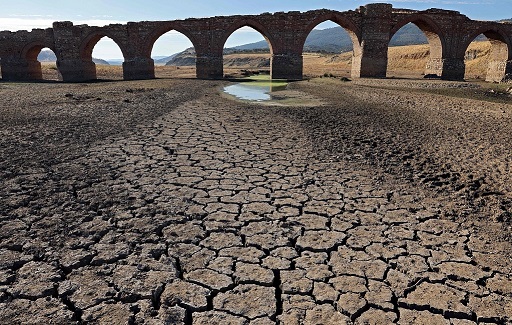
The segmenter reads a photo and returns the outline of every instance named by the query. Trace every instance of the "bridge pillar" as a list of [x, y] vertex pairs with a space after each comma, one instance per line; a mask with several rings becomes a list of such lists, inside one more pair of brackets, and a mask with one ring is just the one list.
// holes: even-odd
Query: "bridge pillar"
[[2, 76], [3, 80], [12, 81], [18, 81], [41, 80], [42, 76], [41, 64], [36, 60], [34, 61], [21, 58], [2, 58], [1, 66]]
[[57, 60], [57, 66], [60, 73], [61, 77], [64, 82], [83, 82], [97, 79], [96, 78], [96, 66], [94, 62], [90, 61], [90, 62], [79, 59], [67, 59], [63, 60]]
[[465, 70], [465, 65], [464, 58], [443, 58], [442, 61], [442, 69], [441, 78], [447, 80], [458, 80], [456, 81], [464, 80]]
[[505, 61], [501, 60], [493, 60], [489, 62], [487, 73], [486, 76], [486, 81], [491, 82], [500, 82], [504, 80], [506, 76], [512, 74], [512, 60]]
[[197, 54], [196, 63], [196, 74], [197, 78], [202, 79], [223, 79], [223, 55], [205, 55]]
[[353, 58], [351, 75], [355, 78], [364, 77], [382, 78], [386, 77], [388, 58], [388, 47], [390, 39], [391, 20], [392, 8], [392, 4], [369, 4], [360, 8], [363, 17], [362, 24], [362, 30], [360, 48], [355, 49]]
[[427, 62], [425, 74], [430, 74], [439, 76], [443, 79], [450, 80], [463, 80], [465, 73], [465, 64], [464, 59], [456, 58], [433, 58]]
[[444, 60], [441, 58], [431, 58], [427, 63], [425, 70], [425, 74], [428, 75], [433, 75], [442, 76], [443, 72], [444, 64]]
[[273, 53], [271, 61], [271, 78], [274, 79], [301, 80], [302, 80], [303, 76], [303, 58], [302, 53]]
[[150, 58], [140, 57], [126, 59], [123, 63], [123, 76], [124, 80], [136, 80], [155, 79], [155, 71], [154, 60]]

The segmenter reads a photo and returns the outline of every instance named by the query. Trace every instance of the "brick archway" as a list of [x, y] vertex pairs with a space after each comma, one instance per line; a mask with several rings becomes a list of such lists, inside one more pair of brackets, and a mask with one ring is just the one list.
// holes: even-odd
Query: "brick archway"
[[55, 49], [53, 48], [53, 44], [47, 44], [43, 42], [32, 42], [34, 43], [27, 44], [22, 50], [20, 55], [22, 59], [26, 61], [28, 67], [27, 69], [31, 79], [36, 80], [42, 80], [43, 78], [41, 62], [38, 61], [38, 56], [42, 49], [48, 48], [55, 53]]
[[151, 54], [154, 46], [158, 39], [168, 32], [175, 31], [183, 35], [189, 39], [196, 51], [199, 47], [198, 41], [187, 29], [183, 27], [178, 24], [171, 22], [162, 22], [150, 32], [142, 46], [142, 55], [147, 58], [151, 58]]
[[219, 54], [221, 54], [228, 39], [231, 35], [240, 29], [244, 27], [249, 27], [255, 30], [260, 33], [269, 45], [271, 54], [274, 52], [274, 49], [279, 50], [279, 44], [274, 39], [272, 35], [268, 29], [264, 25], [257, 21], [253, 19], [239, 19], [241, 20], [234, 21], [229, 28], [226, 30], [218, 41], [217, 50], [221, 50]]
[[497, 26], [491, 25], [481, 26], [464, 37], [465, 41], [461, 47], [461, 55], [466, 52], [471, 43], [480, 35], [486, 36], [491, 45], [489, 55], [489, 60], [485, 80], [491, 82], [500, 82], [506, 74], [512, 73], [512, 40], [508, 37], [506, 33]]
[[356, 23], [352, 19], [336, 13], [334, 12], [330, 12], [318, 16], [308, 24], [300, 35], [299, 39], [297, 43], [300, 48], [300, 52], [303, 53], [303, 51], [307, 38], [316, 26], [325, 22], [329, 21], [337, 25], [345, 30], [349, 36], [351, 40], [352, 44], [352, 67], [356, 66], [356, 63], [354, 62], [355, 58], [361, 56], [361, 32]]
[[302, 51], [305, 40], [311, 30], [322, 21], [331, 20], [347, 30], [351, 36], [354, 47], [352, 77], [385, 77], [387, 69], [387, 52], [391, 37], [405, 24], [414, 23], [427, 35], [431, 49], [431, 56], [425, 73], [435, 73], [447, 79], [460, 80], [464, 78], [464, 52], [472, 39], [483, 32], [490, 38], [493, 45], [492, 62], [492, 81], [501, 80], [507, 74], [512, 74], [512, 24], [475, 21], [456, 11], [431, 9], [421, 11], [393, 8], [391, 4], [376, 3], [362, 6], [357, 9], [343, 12], [322, 9], [303, 12], [293, 12], [265, 13], [260, 15], [230, 16], [157, 22], [133, 22], [102, 27], [76, 26], [71, 22], [55, 22], [52, 29], [0, 33], [0, 47], [4, 52], [1, 56], [2, 76], [7, 80], [24, 80], [32, 78], [27, 60], [19, 55], [27, 45], [39, 40], [56, 51], [58, 66], [65, 81], [84, 81], [96, 78], [95, 68], [92, 62], [92, 50], [99, 39], [106, 36], [114, 40], [124, 55], [123, 72], [125, 80], [154, 78], [154, 63], [150, 58], [152, 46], [159, 36], [170, 30], [177, 30], [191, 40], [197, 52], [197, 77], [210, 79], [223, 78], [222, 51], [227, 38], [235, 31], [244, 26], [252, 27], [266, 38], [272, 51], [272, 72], [278, 78], [298, 80], [303, 78], [303, 62]]

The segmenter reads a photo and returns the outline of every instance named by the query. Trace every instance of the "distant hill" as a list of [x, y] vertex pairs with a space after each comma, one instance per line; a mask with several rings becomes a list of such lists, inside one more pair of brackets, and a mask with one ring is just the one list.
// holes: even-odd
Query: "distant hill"
[[176, 53], [170, 56], [165, 56], [153, 57], [154, 63], [158, 65], [164, 65], [168, 62], [172, 60], [176, 55], [177, 55], [181, 53]]
[[[306, 40], [304, 47], [304, 52], [316, 52], [339, 53], [353, 50], [352, 42], [348, 33], [343, 27], [334, 27], [322, 30], [312, 30]], [[402, 28], [395, 34], [390, 43], [390, 46], [415, 45], [424, 44], [428, 43], [426, 36], [415, 24], [408, 24]], [[245, 51], [259, 49], [269, 49], [266, 39], [258, 42], [243, 45], [231, 48], [234, 50]]]
[[[49, 50], [43, 50], [39, 53], [38, 58], [37, 58], [39, 62], [44, 62], [48, 63], [52, 62], [56, 62], [57, 59], [53, 51]], [[92, 58], [93, 62], [100, 65], [110, 65], [108, 62], [102, 59]]]
[[[342, 53], [353, 50], [352, 42], [348, 33], [341, 27], [335, 27], [322, 30], [312, 30], [305, 42], [304, 49], [305, 52]], [[408, 24], [398, 31], [390, 42], [391, 46], [427, 44], [428, 42], [423, 32], [415, 24]], [[166, 65], [180, 66], [195, 65], [195, 53], [193, 48], [189, 48], [183, 52], [173, 55]], [[269, 51], [269, 47], [266, 39], [258, 42], [246, 44], [223, 50], [225, 54], [240, 52]]]

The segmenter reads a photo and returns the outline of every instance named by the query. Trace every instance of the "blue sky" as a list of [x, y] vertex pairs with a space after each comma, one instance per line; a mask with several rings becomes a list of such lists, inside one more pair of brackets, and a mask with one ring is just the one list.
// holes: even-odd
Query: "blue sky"
[[[298, 0], [205, 0], [201, 1], [181, 0], [86, 0], [79, 1], [72, 0], [16, 0], [2, 4], [0, 12], [0, 30], [16, 30], [51, 27], [52, 21], [69, 20], [79, 24], [85, 23], [100, 26], [119, 22], [151, 20], [168, 20], [206, 17], [220, 15], [251, 14], [258, 14], [264, 12], [290, 11], [295, 10], [304, 11], [323, 8], [343, 11], [355, 9], [362, 5], [373, 2], [384, 2], [391, 3], [396, 8], [404, 8], [421, 10], [431, 8], [439, 8], [459, 11], [472, 19], [485, 20], [496, 20], [508, 18], [512, 18], [512, 0], [398, 0], [394, 1], [376, 0], [310, 0], [306, 1]], [[180, 34], [171, 32], [158, 40], [152, 55], [169, 55], [191, 46], [190, 41]], [[260, 34], [250, 29], [240, 30], [229, 39], [227, 46], [233, 46], [263, 39]], [[122, 57], [118, 48], [104, 38], [95, 48], [94, 56], [109, 59]]]

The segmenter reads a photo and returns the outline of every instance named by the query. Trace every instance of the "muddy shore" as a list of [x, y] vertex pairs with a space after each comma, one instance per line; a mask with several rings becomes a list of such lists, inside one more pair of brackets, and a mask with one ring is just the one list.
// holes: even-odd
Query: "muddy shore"
[[506, 95], [488, 98], [489, 93], [473, 84], [441, 81], [387, 80], [361, 80], [343, 83], [338, 79], [316, 79], [291, 84], [288, 88], [321, 105], [266, 106], [230, 100], [218, 92], [226, 82], [185, 79], [164, 79], [138, 82], [101, 82], [89, 84], [31, 83], [0, 83], [0, 318], [0, 324], [86, 323], [99, 324], [436, 324], [509, 323], [512, 319], [512, 267], [511, 248], [512, 179], [510, 145], [512, 138], [512, 98]]

